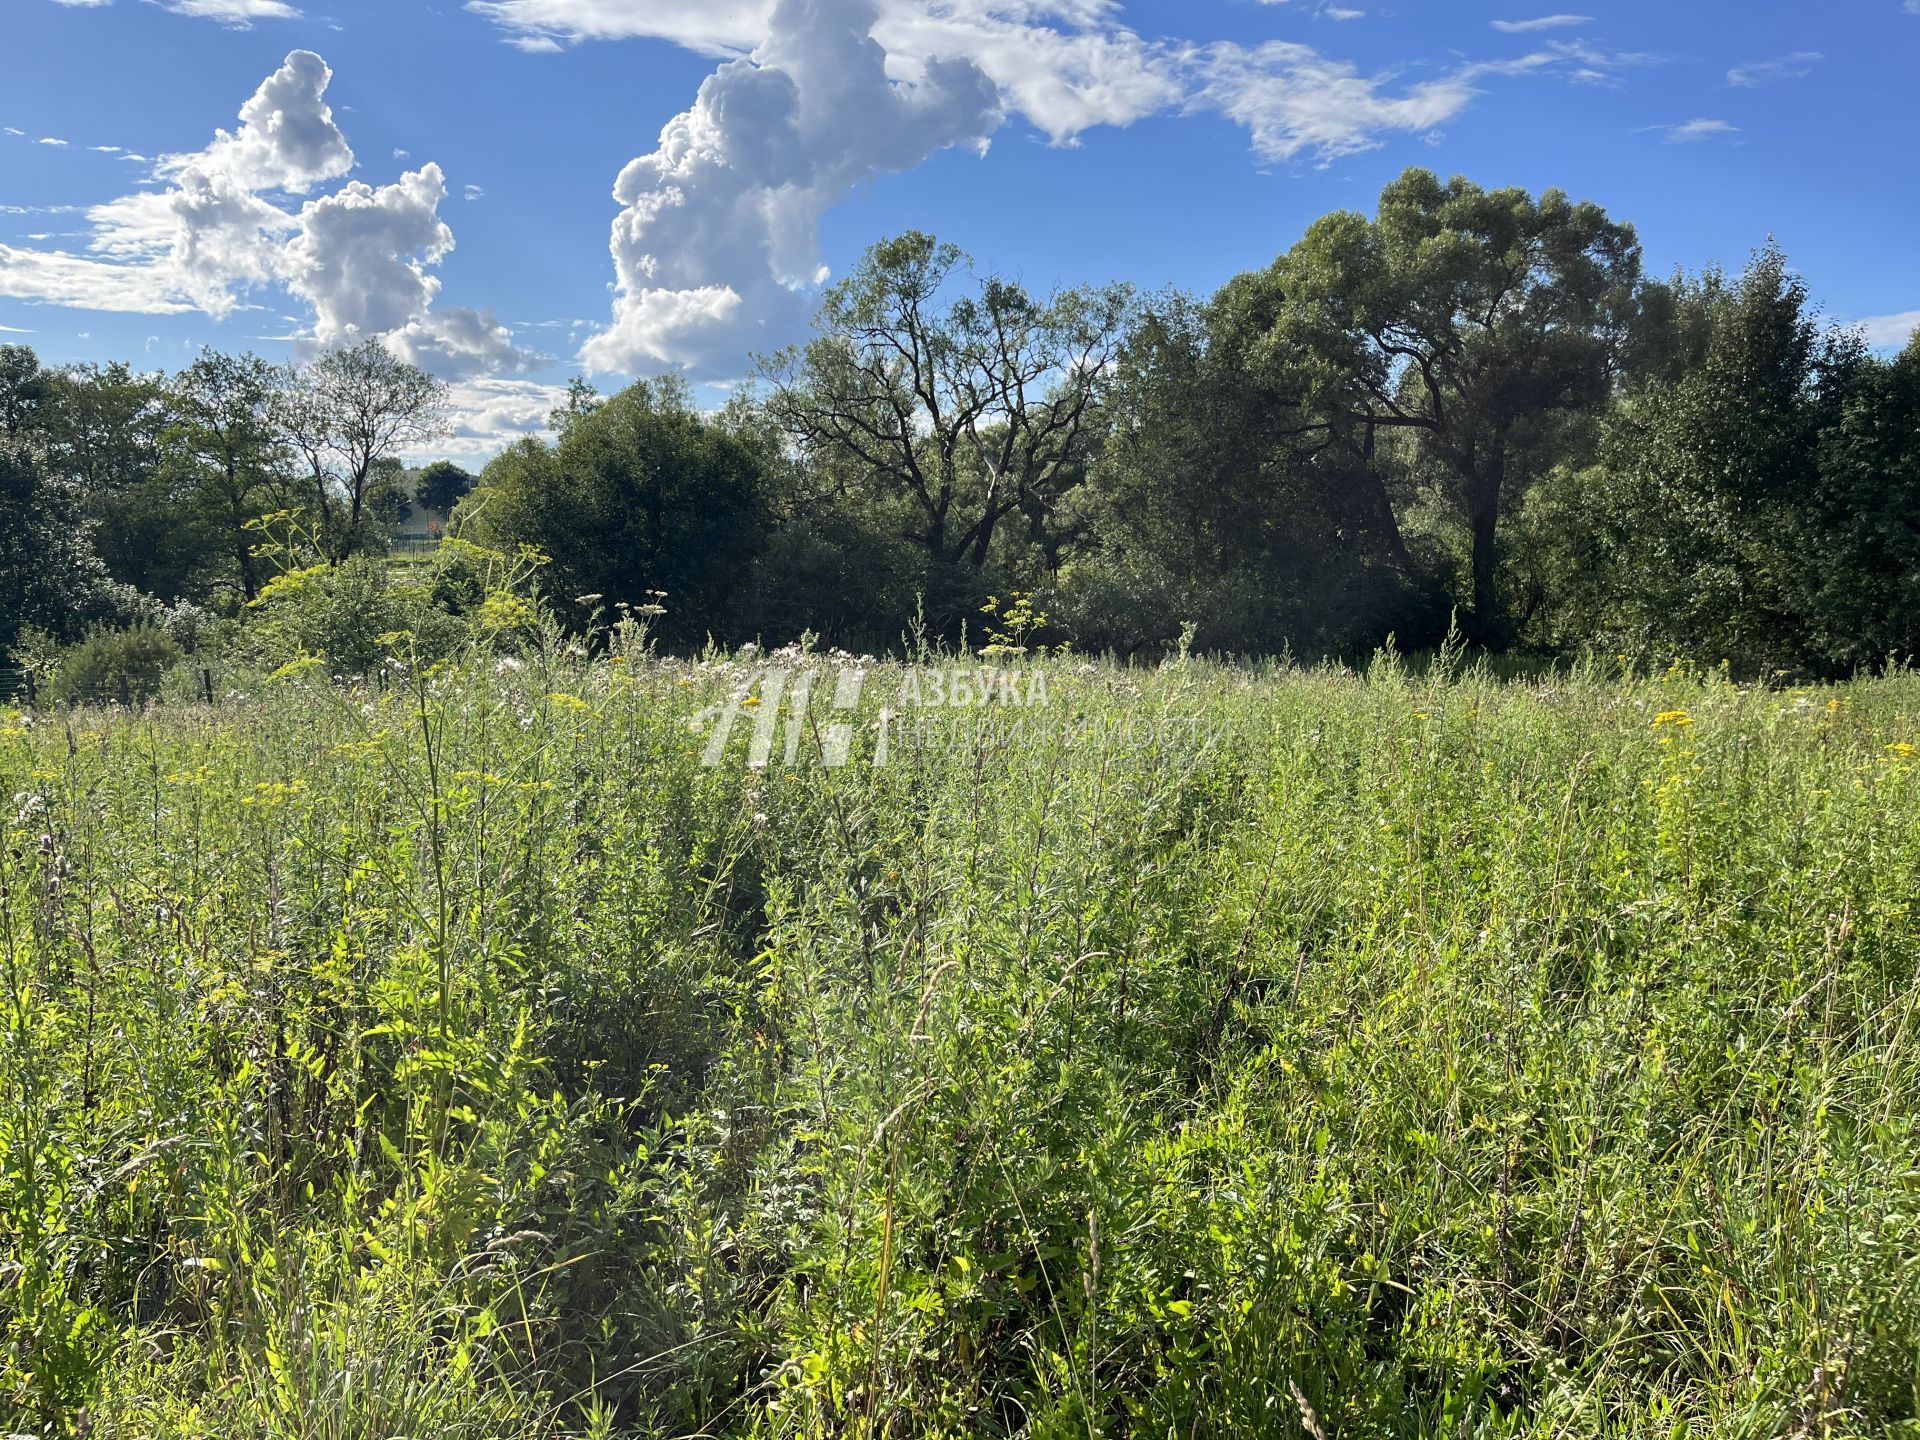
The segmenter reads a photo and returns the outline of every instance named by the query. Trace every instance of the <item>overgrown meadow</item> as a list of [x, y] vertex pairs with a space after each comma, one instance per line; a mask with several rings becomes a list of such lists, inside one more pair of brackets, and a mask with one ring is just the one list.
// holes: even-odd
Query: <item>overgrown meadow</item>
[[1112, 1436], [1920, 1435], [1920, 1149], [1916, 1132], [1920, 678], [1788, 692], [1679, 672], [1508, 682], [1446, 659], [1416, 674], [1387, 655], [1364, 672], [1044, 661], [1044, 705], [915, 711], [874, 765], [875, 728], [903, 673], [869, 674], [850, 765], [824, 768], [819, 725], [751, 769], [749, 721], [711, 769], [695, 722], [750, 677], [743, 661], [671, 662], [631, 645], [594, 660], [550, 646], [342, 683], [298, 666], [220, 702], [0, 719], [0, 1430], [61, 1437]]

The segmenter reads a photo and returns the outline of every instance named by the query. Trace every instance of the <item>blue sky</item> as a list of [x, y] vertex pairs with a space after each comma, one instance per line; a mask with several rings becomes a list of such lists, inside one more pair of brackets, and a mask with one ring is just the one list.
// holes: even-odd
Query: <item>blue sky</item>
[[454, 447], [475, 457], [539, 420], [571, 373], [616, 377], [675, 368], [715, 385], [745, 374], [748, 354], [797, 338], [822, 273], [842, 274], [872, 239], [910, 227], [930, 230], [1038, 287], [1117, 278], [1205, 291], [1284, 250], [1317, 215], [1364, 207], [1409, 163], [1495, 185], [1560, 186], [1638, 226], [1652, 270], [1738, 264], [1772, 234], [1830, 314], [1895, 344], [1920, 320], [1919, 0], [1793, 3], [1442, 4], [1421, 0], [480, 0], [5, 0], [0, 79], [0, 338], [30, 342], [50, 361], [118, 359], [177, 369], [202, 345], [284, 357], [371, 334], [454, 381], [464, 420]]

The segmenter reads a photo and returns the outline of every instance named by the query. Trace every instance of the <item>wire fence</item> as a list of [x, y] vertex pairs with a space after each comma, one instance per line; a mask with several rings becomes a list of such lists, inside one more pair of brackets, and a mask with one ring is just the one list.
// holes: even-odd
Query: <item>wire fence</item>
[[124, 671], [85, 678], [63, 677], [56, 682], [25, 668], [0, 668], [0, 705], [30, 712], [77, 706], [117, 706], [124, 709], [138, 709], [161, 699], [198, 701], [210, 705], [217, 704], [223, 691], [217, 673], [208, 666], [181, 667], [166, 673], [135, 674]]

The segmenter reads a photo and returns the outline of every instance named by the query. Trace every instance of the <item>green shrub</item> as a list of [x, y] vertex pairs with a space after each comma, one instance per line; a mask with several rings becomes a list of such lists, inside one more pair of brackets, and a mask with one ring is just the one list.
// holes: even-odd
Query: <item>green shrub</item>
[[516, 557], [458, 540], [444, 541], [422, 564], [398, 565], [376, 557], [359, 555], [337, 566], [318, 565], [281, 574], [267, 584], [251, 609], [251, 621], [236, 647], [246, 659], [274, 667], [306, 657], [320, 658], [335, 677], [367, 677], [392, 659], [436, 660], [448, 657], [470, 642], [482, 642], [490, 649], [512, 648], [545, 624], [547, 611], [528, 596], [538, 561], [529, 556]]
[[163, 630], [144, 622], [122, 630], [96, 629], [63, 656], [52, 687], [53, 699], [60, 704], [114, 703], [143, 704], [158, 694], [167, 671], [182, 661], [185, 653]]
[[257, 620], [250, 635], [251, 646], [266, 661], [278, 663], [306, 654], [323, 658], [337, 675], [366, 675], [387, 658], [388, 648], [381, 637], [406, 628], [404, 610], [389, 587], [385, 563], [370, 556], [355, 556], [339, 566], [321, 565], [285, 573], [268, 583], [256, 602]]

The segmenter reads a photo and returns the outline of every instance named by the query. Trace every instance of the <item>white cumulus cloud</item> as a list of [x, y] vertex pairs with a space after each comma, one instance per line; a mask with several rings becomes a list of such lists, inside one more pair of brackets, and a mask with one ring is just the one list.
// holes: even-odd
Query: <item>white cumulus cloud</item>
[[452, 421], [452, 432], [406, 457], [418, 463], [448, 457], [476, 465], [482, 464], [516, 441], [546, 432], [551, 412], [565, 406], [568, 396], [567, 388], [526, 379], [486, 376], [452, 382], [447, 408]]
[[356, 159], [325, 98], [333, 73], [317, 54], [295, 50], [241, 108], [235, 130], [219, 130], [204, 150], [162, 157], [153, 167], [157, 185], [91, 208], [88, 254], [0, 247], [0, 295], [86, 309], [158, 314], [198, 311], [224, 319], [262, 288], [277, 287], [311, 307], [308, 345], [326, 346], [379, 337], [399, 354], [451, 378], [525, 373], [535, 361], [489, 313], [432, 309], [441, 285], [433, 270], [454, 248], [454, 235], [438, 213], [449, 191], [440, 167], [429, 162], [380, 187], [356, 179], [317, 197], [312, 192], [351, 173]]
[[293, 6], [281, 0], [160, 0], [164, 7], [178, 14], [211, 19], [240, 28], [248, 28], [254, 19], [298, 19], [302, 13]]
[[437, 213], [448, 191], [439, 165], [430, 163], [379, 189], [358, 181], [302, 207], [298, 233], [287, 249], [284, 272], [288, 289], [314, 306], [316, 340], [329, 346], [387, 334], [425, 316], [441, 285], [428, 271], [454, 249], [454, 235]]
[[819, 218], [853, 187], [878, 175], [910, 169], [944, 147], [984, 144], [1003, 118], [997, 86], [969, 60], [932, 60], [911, 83], [888, 77], [886, 51], [871, 36], [877, 13], [876, 0], [780, 0], [768, 36], [751, 57], [728, 61], [703, 84], [693, 108], [667, 123], [657, 150], [628, 164], [616, 183], [613, 196], [624, 208], [614, 225], [612, 247], [618, 283], [613, 325], [588, 343], [582, 357], [595, 371], [627, 371], [667, 363], [699, 368], [740, 361], [745, 351], [784, 341], [805, 316], [804, 292], [819, 280]]
[[181, 298], [178, 289], [156, 269], [112, 264], [66, 253], [31, 250], [0, 244], [0, 296], [84, 309], [151, 314], [181, 314], [196, 308]]
[[511, 330], [497, 319], [492, 311], [452, 307], [429, 312], [383, 337], [388, 348], [401, 358], [446, 378], [463, 382], [480, 378], [529, 374], [543, 367], [549, 358], [518, 347]]
[[[587, 343], [581, 357], [591, 370], [624, 372], [667, 364], [710, 373], [736, 373], [747, 351], [782, 344], [799, 332], [822, 274], [816, 236], [822, 214], [861, 183], [917, 166], [938, 150], [960, 146], [983, 149], [1005, 119], [1018, 116], [1057, 144], [1071, 144], [1085, 131], [1165, 114], [1214, 112], [1245, 126], [1259, 155], [1275, 162], [1310, 156], [1323, 163], [1379, 145], [1392, 134], [1429, 135], [1470, 105], [1490, 77], [1545, 72], [1592, 81], [1643, 57], [1584, 57], [1562, 43], [1514, 60], [1456, 64], [1415, 82], [1362, 69], [1301, 44], [1246, 45], [1146, 38], [1123, 22], [1120, 0], [468, 0], [468, 8], [492, 20], [513, 44], [538, 52], [595, 40], [651, 38], [723, 60], [688, 111], [667, 125], [654, 152], [632, 163], [619, 179], [613, 246], [618, 290], [612, 327]], [[1584, 22], [1582, 17], [1556, 16], [1508, 27], [1528, 31]]]

